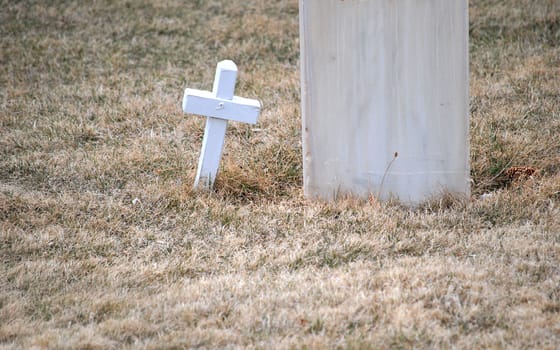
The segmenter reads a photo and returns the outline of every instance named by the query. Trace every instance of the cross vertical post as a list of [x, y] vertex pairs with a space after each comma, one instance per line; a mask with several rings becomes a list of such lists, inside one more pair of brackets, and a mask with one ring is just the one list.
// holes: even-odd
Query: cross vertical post
[[213, 187], [218, 171], [223, 149], [228, 120], [233, 120], [255, 124], [260, 112], [260, 101], [247, 99], [234, 96], [234, 92], [238, 71], [234, 61], [226, 60], [218, 63], [212, 92], [190, 89], [186, 89], [183, 101], [183, 112], [202, 115], [207, 117], [202, 146], [194, 187], [208, 190]]
[[[205, 188], [212, 188], [216, 177], [223, 149], [228, 121], [223, 119], [208, 117], [206, 123], [205, 130], [196, 178], [195, 179], [194, 187], [201, 185]], [[237, 66], [231, 61], [223, 61], [218, 64], [217, 68], [212, 92], [215, 97], [224, 99], [231, 100], [233, 97], [237, 76]], [[220, 104], [215, 108], [220, 108]]]

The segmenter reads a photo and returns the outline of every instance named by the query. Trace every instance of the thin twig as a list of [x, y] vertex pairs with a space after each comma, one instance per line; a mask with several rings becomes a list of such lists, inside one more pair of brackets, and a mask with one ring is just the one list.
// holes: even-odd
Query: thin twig
[[393, 158], [386, 168], [381, 181], [377, 197], [380, 198], [386, 176], [388, 173], [392, 165], [398, 157], [398, 152], [395, 152]]

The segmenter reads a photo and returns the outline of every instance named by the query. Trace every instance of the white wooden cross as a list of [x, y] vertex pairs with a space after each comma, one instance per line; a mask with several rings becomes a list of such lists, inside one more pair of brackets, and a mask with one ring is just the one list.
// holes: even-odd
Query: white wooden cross
[[207, 117], [205, 130], [194, 188], [211, 189], [214, 184], [218, 170], [222, 152], [228, 120], [243, 122], [253, 124], [257, 122], [261, 106], [259, 101], [234, 96], [234, 92], [238, 70], [236, 64], [230, 60], [225, 60], [218, 63], [212, 92], [186, 88], [184, 95], [183, 108], [184, 113], [190, 113]]

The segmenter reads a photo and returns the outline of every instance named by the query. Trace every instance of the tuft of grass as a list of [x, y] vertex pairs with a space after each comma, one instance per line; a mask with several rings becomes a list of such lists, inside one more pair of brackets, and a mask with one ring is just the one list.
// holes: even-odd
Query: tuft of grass
[[[119, 2], [102, 0], [89, 3], [17, 1], [1, 3], [0, 28], [0, 348], [7, 348], [325, 348], [556, 348], [559, 343], [560, 281], [560, 70], [560, 2], [547, 0], [470, 1], [471, 141], [472, 197], [460, 198], [444, 193], [414, 208], [375, 199], [340, 198], [334, 203], [311, 202], [302, 197], [299, 79], [298, 1], [149, 1]], [[236, 94], [260, 98], [264, 107], [257, 126], [229, 123], [222, 165], [214, 192], [192, 191], [205, 120], [181, 114], [180, 103], [185, 86], [210, 90], [216, 62], [232, 58], [241, 69]], [[536, 168], [534, 175], [512, 181], [507, 175], [511, 166]]]

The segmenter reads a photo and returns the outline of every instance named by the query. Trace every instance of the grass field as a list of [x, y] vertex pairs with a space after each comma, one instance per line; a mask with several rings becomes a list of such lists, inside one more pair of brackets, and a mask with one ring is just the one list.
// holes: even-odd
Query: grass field
[[[514, 348], [556, 349], [560, 347], [560, 0], [470, 0], [471, 137], [472, 197], [464, 199], [446, 196], [410, 209], [396, 203], [344, 199], [331, 204], [306, 201], [302, 195], [299, 71], [298, 8], [297, 0], [85, 1], [0, 1], [0, 348], [142, 349], [205, 348]], [[180, 109], [184, 87], [210, 89], [217, 60], [232, 58], [241, 70], [236, 94], [262, 99], [264, 108], [257, 126], [230, 123], [221, 171], [214, 194], [191, 192], [204, 126], [203, 118], [183, 115]], [[512, 182], [504, 173], [510, 166], [531, 166], [539, 171], [530, 178]]]

